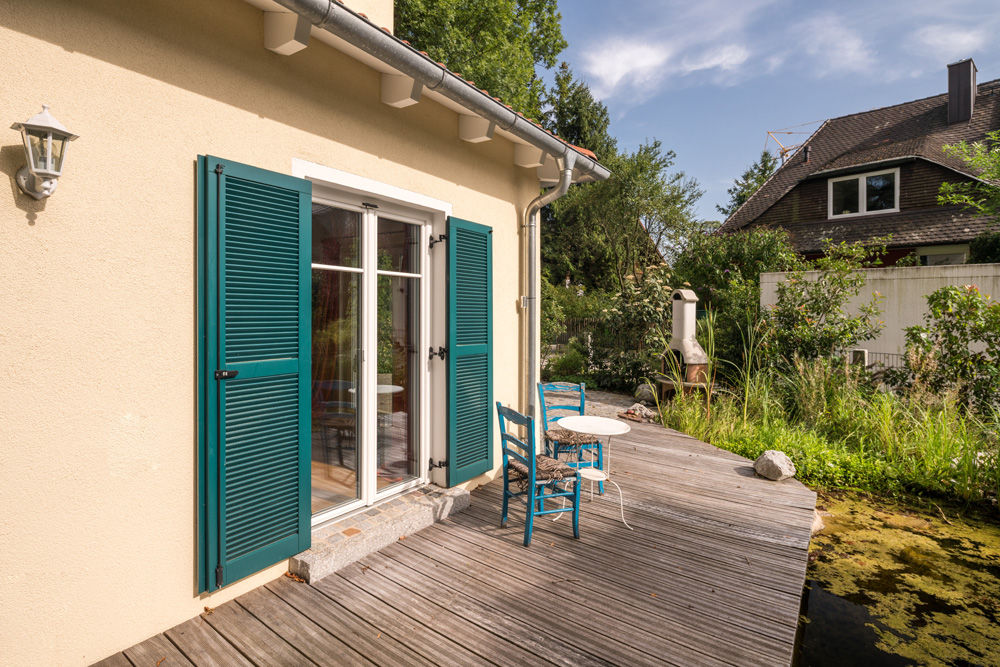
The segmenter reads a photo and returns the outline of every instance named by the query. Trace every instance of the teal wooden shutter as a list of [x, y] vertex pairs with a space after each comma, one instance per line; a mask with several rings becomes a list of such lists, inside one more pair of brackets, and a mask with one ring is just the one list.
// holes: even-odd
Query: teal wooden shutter
[[203, 296], [199, 332], [202, 338], [201, 392], [202, 408], [202, 517], [200, 590], [207, 590], [228, 584], [310, 547], [310, 523], [311, 185], [308, 181], [209, 156], [200, 156], [199, 165], [202, 247], [198, 250], [202, 268], [199, 278]]
[[448, 364], [448, 485], [452, 486], [491, 470], [493, 466], [492, 435], [493, 418], [492, 357], [492, 231], [489, 227], [450, 217], [448, 233]]

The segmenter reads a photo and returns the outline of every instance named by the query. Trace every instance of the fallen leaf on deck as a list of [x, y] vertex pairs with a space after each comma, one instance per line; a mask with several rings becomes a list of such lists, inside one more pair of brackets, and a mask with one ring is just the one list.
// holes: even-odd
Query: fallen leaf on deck
[[209, 615], [213, 613], [214, 611], [214, 607], [205, 606], [204, 609], [204, 613], [205, 615]]
[[289, 571], [285, 573], [285, 576], [299, 583], [306, 583], [305, 579]]

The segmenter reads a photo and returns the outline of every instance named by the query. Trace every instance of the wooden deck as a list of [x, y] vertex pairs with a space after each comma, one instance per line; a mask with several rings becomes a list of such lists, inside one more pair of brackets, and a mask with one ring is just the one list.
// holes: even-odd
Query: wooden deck
[[630, 532], [620, 521], [617, 491], [609, 485], [606, 496], [582, 504], [580, 540], [572, 540], [569, 519], [537, 519], [532, 547], [522, 548], [523, 510], [512, 514], [509, 529], [498, 529], [500, 488], [497, 482], [474, 492], [470, 509], [407, 538], [310, 586], [283, 578], [107, 659], [106, 664], [163, 665], [405, 664], [502, 665], [566, 664], [787, 665], [792, 659], [815, 495], [793, 479], [779, 484], [756, 478], [747, 460], [657, 426], [635, 425], [631, 433], [612, 440], [611, 473], [625, 491], [625, 517], [635, 530]]

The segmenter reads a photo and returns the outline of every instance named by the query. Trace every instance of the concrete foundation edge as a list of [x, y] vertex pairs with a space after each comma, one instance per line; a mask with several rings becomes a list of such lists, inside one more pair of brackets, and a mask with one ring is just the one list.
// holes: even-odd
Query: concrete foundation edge
[[291, 558], [289, 562], [289, 571], [310, 583], [317, 581], [364, 557], [389, 545], [403, 537], [414, 533], [467, 508], [470, 503], [470, 493], [462, 488], [444, 489], [431, 484], [414, 490], [344, 519], [318, 527], [313, 531], [311, 548]]

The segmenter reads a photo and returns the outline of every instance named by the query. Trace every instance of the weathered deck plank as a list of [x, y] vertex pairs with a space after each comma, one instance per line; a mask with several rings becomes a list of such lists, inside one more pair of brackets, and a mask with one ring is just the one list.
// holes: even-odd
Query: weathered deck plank
[[248, 666], [253, 664], [242, 655], [211, 626], [203, 618], [199, 616], [175, 627], [165, 632], [166, 637], [186, 656], [198, 664], [208, 667]]
[[114, 657], [141, 665], [167, 656], [184, 665], [185, 656], [197, 665], [228, 664], [413, 664], [472, 665], [569, 664], [786, 665], [791, 663], [816, 494], [795, 481], [773, 483], [755, 476], [747, 460], [659, 426], [635, 424], [630, 434], [615, 437], [611, 446], [611, 475], [623, 488], [625, 517], [635, 530], [630, 532], [620, 521], [618, 490], [607, 484], [607, 494], [581, 504], [581, 540], [572, 539], [569, 519], [537, 519], [531, 548], [522, 547], [524, 505], [512, 505], [509, 528], [499, 529], [500, 481], [474, 491], [470, 508], [310, 586], [282, 578]]

